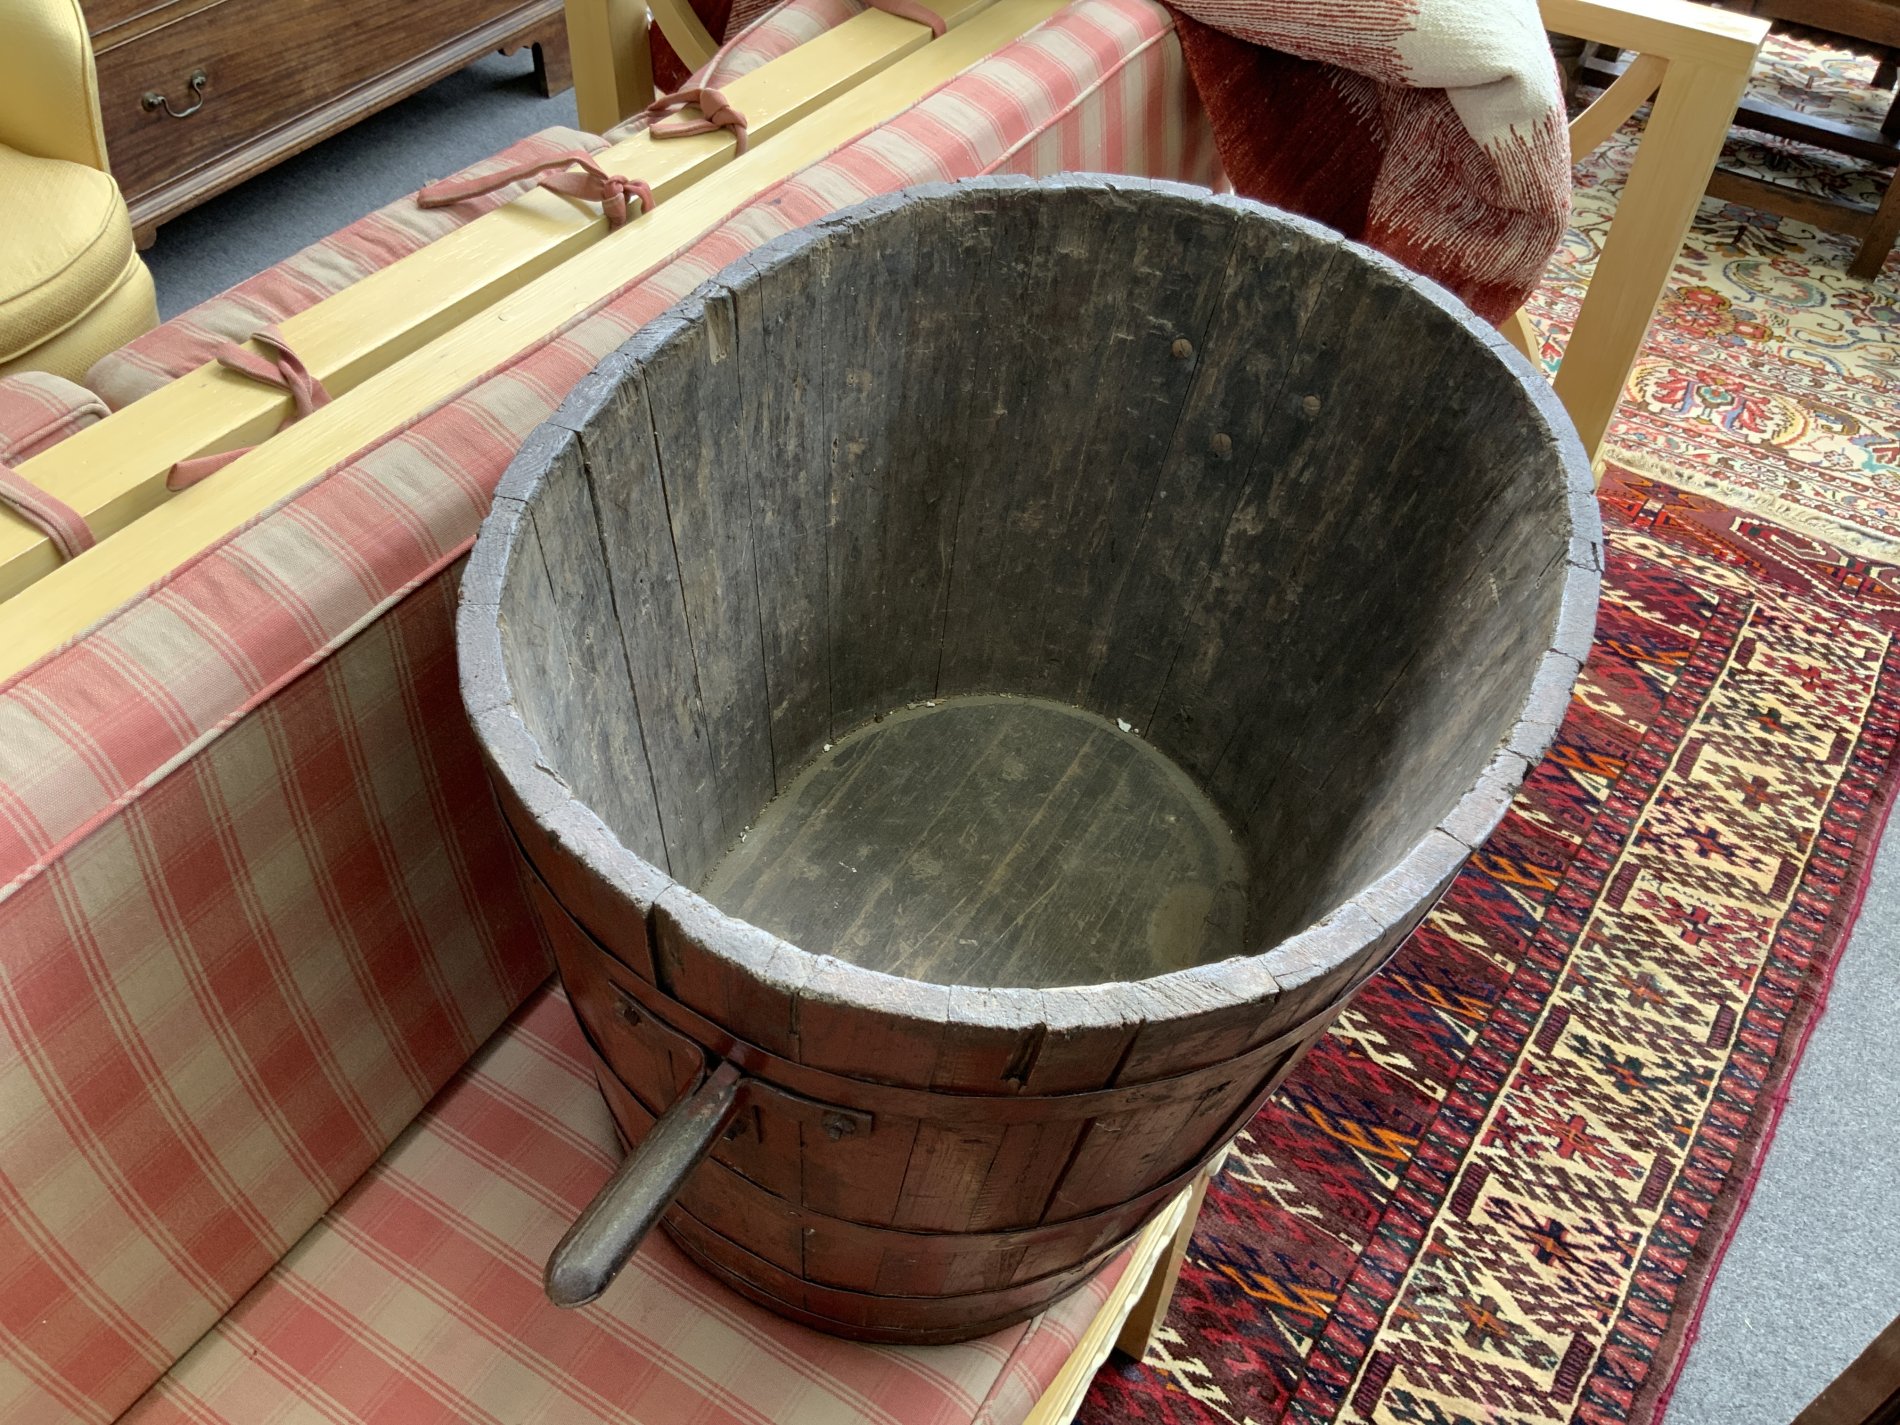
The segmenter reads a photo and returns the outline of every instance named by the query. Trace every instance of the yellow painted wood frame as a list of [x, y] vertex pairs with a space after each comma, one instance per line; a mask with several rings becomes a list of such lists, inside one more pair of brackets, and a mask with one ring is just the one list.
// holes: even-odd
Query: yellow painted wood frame
[[[1553, 384], [1594, 462], [1710, 176], [1768, 28], [1768, 21], [1682, 0], [1540, 0], [1543, 23], [1550, 30], [1637, 53], [1627, 72], [1570, 124], [1573, 159], [1591, 152], [1652, 97], [1651, 113]], [[1514, 342], [1523, 336], [1505, 325]]]
[[1097, 1370], [1113, 1348], [1140, 1359], [1167, 1311], [1209, 1181], [1221, 1159], [1216, 1162], [1148, 1224], [1135, 1240], [1132, 1259], [1051, 1383], [1025, 1418], [1024, 1425], [1069, 1425], [1079, 1407]]
[[[537, 189], [382, 269], [279, 324], [285, 338], [333, 397], [342, 395], [608, 235], [597, 207]], [[175, 461], [270, 439], [290, 407], [286, 394], [208, 363], [20, 465], [18, 473], [79, 511], [100, 540], [171, 499], [165, 478]], [[875, 10], [865, 12], [727, 86], [730, 99], [747, 114], [749, 148], [757, 148], [851, 89], [932, 42], [927, 26]], [[735, 140], [724, 132], [661, 140], [644, 131], [604, 151], [596, 160], [607, 170], [647, 180], [662, 207], [735, 156]], [[59, 567], [59, 557], [44, 533], [9, 511], [0, 510], [0, 601]], [[956, 27], [984, 10], [992, 0], [952, 0], [940, 12]], [[620, 0], [592, 0], [598, 16], [611, 16]], [[613, 26], [603, 17], [597, 30], [610, 34]]]
[[579, 125], [586, 130], [600, 134], [649, 105], [654, 97], [647, 2], [643, 0], [565, 0], [565, 18]]
[[712, 58], [718, 44], [686, 0], [648, 0], [654, 20], [681, 61], [689, 71], [696, 70]]
[[[642, 275], [655, 269], [767, 188], [902, 112], [958, 73], [1058, 13], [1067, 0], [998, 0], [960, 26], [819, 107], [773, 142], [750, 148], [667, 201], [579, 251], [245, 454], [204, 482], [159, 503], [127, 530], [57, 568], [0, 604], [0, 680], [9, 677], [102, 618], [119, 605], [322, 474], [462, 390]], [[55, 453], [161, 399], [156, 393], [47, 452]], [[151, 438], [180, 440], [161, 423]], [[29, 476], [42, 456], [19, 467]], [[858, 18], [894, 18], [874, 11]]]

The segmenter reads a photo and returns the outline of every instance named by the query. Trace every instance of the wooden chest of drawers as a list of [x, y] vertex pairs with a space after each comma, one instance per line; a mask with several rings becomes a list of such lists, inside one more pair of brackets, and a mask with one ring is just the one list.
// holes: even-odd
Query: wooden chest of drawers
[[112, 166], [144, 246], [157, 224], [492, 50], [532, 44], [545, 93], [567, 87], [568, 66], [561, 0], [82, 0], [97, 59], [100, 98]]

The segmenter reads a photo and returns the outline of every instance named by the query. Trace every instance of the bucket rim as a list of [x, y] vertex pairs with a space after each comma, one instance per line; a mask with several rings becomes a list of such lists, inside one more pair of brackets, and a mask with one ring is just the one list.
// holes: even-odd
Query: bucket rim
[[[462, 577], [456, 628], [462, 698], [509, 818], [531, 817], [539, 835], [608, 888], [645, 921], [638, 933], [650, 944], [660, 921], [690, 921], [710, 933], [705, 947], [775, 992], [923, 1022], [975, 1024], [987, 1030], [1073, 1032], [1140, 1024], [1173, 1025], [1276, 1000], [1320, 979], [1382, 939], [1391, 940], [1354, 984], [1373, 974], [1419, 922], [1503, 817], [1518, 786], [1554, 740], [1593, 636], [1605, 549], [1591, 466], [1573, 425], [1541, 371], [1447, 289], [1384, 255], [1306, 219], [1262, 203], [1165, 180], [1068, 172], [1046, 179], [992, 176], [911, 186], [846, 207], [750, 250], [645, 326], [578, 383], [559, 409], [530, 435], [501, 478]], [[947, 985], [876, 970], [798, 946], [729, 914], [629, 849], [550, 767], [515, 703], [501, 643], [499, 599], [517, 532], [547, 473], [624, 382], [746, 282], [843, 232], [912, 205], [982, 195], [1075, 192], [1187, 200], [1270, 223], [1343, 250], [1436, 308], [1503, 364], [1522, 391], [1563, 475], [1569, 531], [1564, 578], [1548, 643], [1509, 734], [1471, 786], [1391, 867], [1310, 925], [1269, 947], [1152, 977], [1045, 988]], [[582, 925], [613, 952], [615, 927]], [[529, 866], [542, 870], [524, 841]]]

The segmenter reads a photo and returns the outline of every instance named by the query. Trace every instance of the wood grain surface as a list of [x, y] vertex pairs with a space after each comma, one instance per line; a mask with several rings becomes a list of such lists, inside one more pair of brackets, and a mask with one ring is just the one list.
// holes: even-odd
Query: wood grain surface
[[978, 695], [898, 709], [843, 737], [798, 773], [698, 888], [714, 904], [797, 945], [817, 946], [864, 967], [950, 985], [1038, 987], [1148, 978], [1244, 950], [1246, 858], [1217, 808], [1171, 761], [1115, 722], [1044, 700]]
[[[97, 51], [99, 99], [113, 172], [126, 196], [135, 226], [146, 230], [494, 49], [533, 43], [558, 75], [567, 72], [561, 0], [303, 0], [293, 5], [271, 0], [175, 0], [163, 5], [139, 5], [130, 0], [84, 0]], [[143, 102], [147, 93], [163, 94], [178, 113], [195, 101], [188, 80], [201, 71], [205, 76], [201, 108], [181, 119]]]
[[1190, 1183], [1431, 907], [1552, 737], [1590, 637], [1602, 547], [1588, 468], [1546, 385], [1505, 342], [1424, 282], [1314, 226], [1174, 186], [1074, 176], [1041, 184], [995, 179], [880, 198], [759, 249], [610, 357], [509, 470], [466, 575], [461, 629], [465, 696], [541, 894], [537, 901], [620, 1123], [634, 1142], [693, 1076], [730, 1062], [746, 1074], [736, 1131], [689, 1178], [666, 1223], [707, 1267], [794, 1318], [877, 1340], [942, 1340], [989, 1330], [1044, 1306]]

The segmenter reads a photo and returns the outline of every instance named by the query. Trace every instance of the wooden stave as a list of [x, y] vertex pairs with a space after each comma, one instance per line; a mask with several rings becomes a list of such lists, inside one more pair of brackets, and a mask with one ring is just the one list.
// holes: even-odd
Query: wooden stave
[[[1157, 1206], [1193, 1174], [1183, 1163], [1205, 1161], [1246, 1121], [1247, 1109], [1330, 1022], [1331, 1012], [1307, 1025], [1293, 1042], [1271, 1042], [1249, 1060], [1213, 1065], [1155, 1085], [1120, 1086], [1095, 1094], [1022, 1099], [994, 1096], [897, 1092], [874, 1083], [808, 1074], [788, 1082], [772, 1070], [797, 1067], [730, 1054], [728, 1042], [696, 1039], [671, 1029], [660, 1040], [629, 1031], [615, 992], [629, 980], [624, 968], [596, 944], [531, 880], [536, 907], [550, 933], [569, 998], [604, 1072], [636, 1095], [646, 1116], [655, 1116], [723, 1056], [741, 1064], [766, 1091], [767, 1105], [835, 1107], [866, 1117], [905, 1146], [924, 1128], [972, 1137], [977, 1199], [981, 1199], [982, 1130], [994, 1127], [999, 1137], [1045, 1130], [1069, 1137], [1072, 1152], [1087, 1129], [1103, 1121], [1139, 1135], [1147, 1126], [1173, 1126], [1189, 1143], [1140, 1178], [1117, 1180], [1101, 1202], [1084, 1204], [1063, 1217], [1038, 1206], [1013, 1211], [998, 1202], [987, 1215], [974, 1209], [960, 1230], [975, 1234], [1058, 1227], [1139, 1196]], [[792, 1169], [813, 1170], [811, 1148], [798, 1163], [721, 1147], [714, 1158], [826, 1221], [918, 1231], [868, 1209], [853, 1216], [848, 1202], [812, 1202], [809, 1181], [774, 1180]], [[1051, 1180], [1032, 1200], [1053, 1199], [1057, 1184]], [[1197, 1116], [1183, 1115], [1185, 1105], [1205, 1104]], [[812, 1125], [814, 1108], [802, 1115], [806, 1128]], [[1013, 1110], [997, 1123], [997, 1109]]]
[[[1490, 831], [1528, 765], [1555, 732], [1556, 717], [1538, 691], [1573, 680], [1587, 647], [1601, 562], [1601, 537], [1588, 470], [1555, 402], [1521, 356], [1426, 282], [1400, 274], [1422, 296], [1441, 307], [1518, 372], [1566, 467], [1573, 533], [1562, 602], [1545, 665], [1515, 734], [1478, 783], [1397, 865], [1304, 934], [1262, 953], [1139, 984], [1139, 1013], [1120, 1015], [1102, 992], [985, 991], [979, 1052], [1007, 1058], [1035, 1030], [1092, 1037], [1134, 1024], [1148, 1040], [1189, 1040], [1224, 1021], [1245, 1021], [1271, 1009], [1282, 983], [1308, 984], [1316, 962], [1334, 966], [1333, 980], [1354, 978], [1349, 965], [1376, 958], [1409, 928], [1392, 910], [1441, 893], [1462, 858]], [[468, 567], [460, 634], [465, 659], [464, 691], [515, 831], [546, 878], [582, 905], [604, 874], [641, 910], [651, 909], [669, 878], [625, 851], [603, 821], [543, 774], [530, 811], [522, 795], [536, 780], [538, 749], [510, 707], [494, 611], [500, 570], [523, 505], [544, 471], [548, 452], [524, 450], [503, 480], [489, 523], [502, 538], [485, 540], [490, 557]], [[633, 338], [580, 386], [544, 430], [558, 443], [570, 441], [596, 417], [623, 378], [678, 336], [729, 281], [821, 241], [830, 228], [950, 187], [935, 185], [875, 200], [768, 244]], [[823, 971], [843, 1002], [887, 1002], [893, 978], [832, 961]], [[638, 962], [643, 927], [603, 906], [589, 925], [627, 962]], [[1168, 193], [1251, 212], [1265, 211], [1244, 200], [1206, 197], [1176, 185], [1076, 177], [1050, 185]], [[1327, 235], [1327, 240], [1358, 251], [1378, 267], [1397, 271], [1388, 260]], [[1020, 179], [958, 186], [962, 189], [1024, 187]], [[576, 876], [564, 857], [586, 864], [593, 877]], [[1183, 1067], [1176, 1057], [1151, 1066], [1159, 1073]], [[1277, 214], [1276, 220], [1299, 229], [1313, 226]]]
[[[483, 601], [484, 571], [472, 560], [463, 611], [464, 651], [477, 655], [464, 689], [507, 816], [528, 861], [613, 959], [659, 991], [738, 1037], [754, 1036], [825, 1069], [821, 1036], [787, 1036], [794, 1016], [831, 1015], [840, 1040], [938, 1035], [928, 1076], [896, 1075], [911, 1088], [975, 1094], [1023, 1088], [1007, 1076], [1029, 1047], [1063, 1046], [1062, 1072], [1038, 1088], [1145, 1083], [1224, 1062], [1262, 1036], [1348, 994], [1411, 930], [1507, 807], [1510, 794], [1550, 738], [1587, 643], [1602, 543], [1578, 451], [1569, 453], [1571, 539], [1561, 603], [1550, 645], [1512, 735], [1470, 791], [1398, 864], [1313, 927], [1266, 952], [1142, 983], [1074, 991], [955, 991], [903, 981], [802, 951], [723, 916], [623, 847], [593, 811], [534, 773], [540, 751], [508, 703], [499, 645], [481, 626], [500, 600]], [[553, 450], [573, 443], [632, 372], [707, 310], [731, 299], [714, 285], [628, 344], [563, 408], [541, 449], [504, 479], [497, 528], [519, 513]], [[753, 254], [753, 267], [819, 239], [822, 225]], [[493, 540], [488, 562], [498, 571], [506, 545]], [[887, 1051], [867, 1057], [901, 1067], [903, 1056]], [[906, 200], [897, 195], [868, 205], [874, 209]]]
[[[821, 1331], [878, 1344], [926, 1346], [957, 1343], [995, 1332], [1035, 1316], [1075, 1290], [1116, 1254], [1125, 1241], [1043, 1281], [998, 1292], [934, 1298], [857, 1293], [818, 1286], [777, 1270], [704, 1226], [685, 1212], [670, 1214], [662, 1224], [677, 1245], [705, 1270], [745, 1297], [789, 1319]], [[780, 1293], [767, 1289], [766, 1282], [782, 1287]]]
[[[1199, 1141], [1192, 1153], [1162, 1153], [1171, 1171], [1135, 1191], [1123, 1183], [1101, 1191], [1105, 1204], [1087, 1204], [1075, 1215], [1046, 1214], [1032, 1225], [1013, 1228], [979, 1221], [960, 1230], [932, 1230], [854, 1221], [792, 1201], [769, 1181], [774, 1166], [807, 1183], [813, 1167], [809, 1149], [794, 1161], [720, 1150], [695, 1172], [666, 1221], [672, 1236], [702, 1265], [753, 1298], [800, 1321], [861, 1339], [917, 1343], [961, 1339], [1022, 1320], [1065, 1294], [1172, 1200], [1247, 1121], [1295, 1064], [1325, 1020], [1311, 1026], [1303, 1042], [1283, 1048], [1239, 1093], [1223, 1115], [1188, 1120]], [[555, 941], [562, 975], [588, 1038], [603, 1093], [626, 1140], [637, 1143], [670, 1099], [692, 1088], [715, 1054], [696, 1044], [697, 1062], [679, 1061], [641, 1076], [646, 1098], [624, 1079], [629, 1060], [603, 1047], [602, 1015], [587, 1011], [595, 990], [623, 967], [575, 925], [528, 868], [536, 906]], [[1190, 1083], [1177, 1100], [1151, 1108], [1148, 1119], [1165, 1124], [1196, 1089]], [[876, 1182], [879, 1174], [852, 1163], [838, 1175]], [[969, 1105], [969, 1096], [935, 1095], [960, 1108]]]

